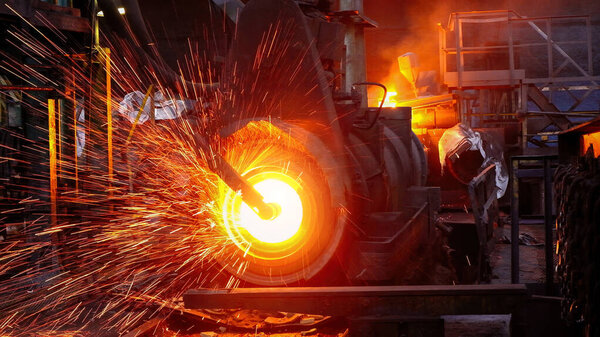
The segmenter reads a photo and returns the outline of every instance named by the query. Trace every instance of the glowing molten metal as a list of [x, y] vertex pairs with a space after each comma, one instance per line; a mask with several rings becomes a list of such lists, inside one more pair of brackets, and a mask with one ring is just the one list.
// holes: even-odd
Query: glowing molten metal
[[242, 192], [233, 189], [219, 181], [218, 207], [221, 220], [219, 228], [226, 239], [222, 247], [222, 252], [216, 256], [219, 263], [233, 275], [254, 284], [265, 285], [275, 285], [288, 284], [309, 279], [322, 269], [332, 257], [343, 233], [345, 217], [343, 211], [338, 208], [343, 202], [333, 198], [329, 183], [341, 186], [334, 175], [328, 180], [322, 168], [324, 162], [331, 168], [331, 153], [319, 149], [325, 148], [317, 138], [300, 128], [283, 124], [284, 130], [266, 121], [255, 121], [248, 124], [227, 137], [222, 148], [225, 160], [259, 193], [266, 204], [274, 208], [275, 216], [267, 219], [262, 218], [244, 202]]
[[[226, 204], [233, 204], [232, 209], [225, 209], [223, 217], [229, 221], [228, 231], [232, 232], [231, 237], [235, 238], [240, 237], [245, 239], [245, 245], [251, 244], [253, 239], [268, 243], [282, 243], [294, 237], [299, 231], [302, 223], [303, 215], [302, 201], [298, 192], [300, 185], [294, 180], [282, 173], [276, 172], [265, 172], [260, 174], [252, 176], [248, 180], [263, 197], [265, 202], [279, 205], [279, 213], [273, 219], [263, 219], [247, 205], [241, 201], [240, 195], [230, 193], [226, 198]], [[250, 237], [244, 235], [245, 231]]]

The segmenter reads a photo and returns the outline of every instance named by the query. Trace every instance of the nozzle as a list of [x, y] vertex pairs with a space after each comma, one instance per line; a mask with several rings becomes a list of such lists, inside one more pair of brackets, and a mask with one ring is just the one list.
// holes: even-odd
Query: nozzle
[[208, 167], [221, 178], [232, 190], [241, 192], [242, 200], [264, 220], [270, 220], [275, 218], [281, 214], [281, 207], [275, 203], [265, 203], [262, 196], [220, 155], [212, 151], [208, 143], [204, 140], [199, 133], [193, 136], [198, 147], [196, 149], [199, 157], [203, 157], [203, 154], [211, 154], [211, 158], [207, 160]]
[[256, 207], [252, 208], [257, 215], [264, 220], [272, 220], [278, 217], [281, 213], [281, 207], [279, 204], [275, 203], [264, 203], [264, 201], [261, 205]]

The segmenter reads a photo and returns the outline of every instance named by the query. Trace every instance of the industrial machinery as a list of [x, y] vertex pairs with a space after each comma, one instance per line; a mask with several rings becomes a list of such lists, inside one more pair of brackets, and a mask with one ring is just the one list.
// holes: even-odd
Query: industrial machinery
[[[182, 131], [176, 124], [211, 124], [207, 127], [189, 128], [196, 157], [205, 160], [208, 169], [220, 178], [213, 217], [226, 244], [214, 257], [224, 270], [249, 284], [272, 286], [295, 284], [423, 283], [436, 276], [427, 266], [433, 262], [448, 263], [449, 248], [443, 252], [436, 212], [440, 206], [440, 188], [427, 186], [428, 161], [423, 144], [411, 129], [411, 107], [384, 107], [386, 87], [378, 83], [366, 82], [364, 64], [361, 70], [360, 31], [374, 23], [353, 10], [332, 11], [318, 1], [254, 0], [247, 2], [236, 16], [231, 41], [219, 52], [226, 55], [219, 63], [217, 76], [208, 84], [192, 79], [185, 80], [159, 57], [146, 26], [143, 7], [152, 5], [133, 0], [123, 1], [125, 21], [117, 9], [115, 0], [99, 0], [103, 29], [109, 42], [112, 31], [124, 39], [111, 45], [128, 45], [132, 60], [118, 64], [119, 56], [103, 51], [101, 59], [105, 66], [123, 69], [131, 68], [142, 85], [152, 84], [198, 102], [207, 100], [211, 115], [202, 111], [173, 119], [174, 131]], [[90, 183], [94, 200], [112, 199], [117, 179], [133, 180], [129, 164], [113, 158], [112, 145], [126, 152], [135, 123], [122, 145], [117, 125], [113, 143], [110, 69], [104, 69], [107, 90], [94, 93], [92, 82], [81, 86], [86, 93], [87, 120], [79, 125], [79, 116], [74, 127], [96, 127], [103, 132], [87, 131], [97, 149], [85, 148], [86, 165], [98, 167], [107, 172], [81, 172], [82, 182]], [[384, 93], [379, 106], [367, 107], [366, 88], [370, 86]], [[111, 217], [112, 209], [99, 202], [92, 206], [86, 205], [82, 223], [98, 210]], [[485, 230], [480, 245], [490, 236], [490, 230]], [[74, 186], [78, 190], [78, 170], [76, 166]], [[127, 166], [128, 173], [119, 172], [118, 166]], [[108, 187], [104, 197], [98, 186]], [[55, 241], [78, 241], [56, 237]], [[106, 154], [96, 150], [107, 147]], [[78, 105], [72, 93], [72, 105]], [[55, 215], [51, 223], [58, 223]]]
[[[523, 285], [479, 285], [497, 276], [490, 258], [507, 211], [505, 193], [512, 195], [511, 237], [501, 236], [500, 243], [511, 242], [512, 283], [519, 283], [519, 194], [526, 205], [542, 202], [529, 197], [525, 185], [543, 173], [546, 268], [546, 295], [554, 295], [554, 253], [559, 255], [556, 272], [562, 282], [563, 316], [573, 324], [597, 327], [598, 288], [594, 277], [600, 269], [594, 259], [580, 260], [599, 237], [593, 226], [597, 200], [597, 146], [589, 149], [586, 159], [573, 159], [581, 144], [598, 143], [597, 121], [559, 134], [589, 112], [575, 111], [598, 86], [580, 86], [578, 80], [593, 81], [590, 18], [522, 17], [511, 11], [453, 13], [447, 27], [439, 26], [440, 72], [419, 68], [415, 52], [396, 57], [409, 100], [394, 82], [369, 82], [366, 76], [364, 30], [378, 25], [364, 16], [361, 1], [298, 0], [242, 0], [174, 1], [167, 6], [160, 0], [37, 1], [0, 0], [0, 38], [3, 42], [0, 81], [0, 218], [1, 284], [7, 299], [0, 307], [0, 331], [27, 331], [32, 327], [65, 327], [100, 322], [99, 329], [124, 333], [141, 322], [166, 309], [204, 318], [201, 308], [256, 308], [270, 311], [301, 312], [349, 318], [350, 334], [365, 336], [366, 326], [379, 324], [397, 331], [399, 325], [429, 325], [443, 335], [443, 314], [512, 314], [512, 331], [522, 335], [531, 314], [546, 315], [536, 308], [557, 299], [531, 297], [532, 289]], [[551, 153], [554, 135], [559, 138], [561, 157], [570, 157], [571, 165], [556, 168], [555, 188], [558, 193], [557, 246], [552, 246], [551, 157], [513, 157], [510, 185], [505, 159], [536, 144], [540, 153]], [[557, 41], [563, 18], [583, 22], [587, 41]], [[584, 91], [565, 115], [554, 98], [570, 91]], [[566, 44], [588, 45], [585, 68], [567, 54]], [[525, 47], [547, 48], [547, 63], [525, 54]], [[392, 40], [404, 39], [393, 26], [378, 43], [387, 48]], [[542, 42], [516, 38], [531, 29]], [[557, 69], [552, 58], [558, 54], [565, 59]], [[545, 68], [532, 73], [528, 60]], [[490, 41], [484, 24], [498, 35]], [[528, 111], [532, 101], [541, 111]], [[164, 27], [175, 16], [178, 23]]]
[[219, 259], [222, 265], [234, 275], [253, 284], [264, 285], [280, 285], [317, 280], [322, 283], [353, 283], [409, 280], [419, 266], [410, 259], [435, 236], [434, 220], [439, 202], [439, 189], [426, 187], [427, 165], [423, 147], [412, 131], [410, 108], [363, 108], [358, 87], [372, 83], [356, 83], [352, 91], [344, 91], [341, 83], [344, 23], [349, 18], [335, 13], [326, 16], [310, 7], [300, 7], [295, 1], [250, 1], [238, 16], [236, 38], [232, 44], [220, 84], [227, 97], [218, 109], [224, 112], [221, 137], [233, 138], [233, 145], [223, 151], [226, 161], [263, 196], [265, 202], [279, 204], [280, 214], [272, 219], [262, 219], [246, 207], [246, 195], [226, 188], [222, 199], [224, 228], [236, 245]]
[[[366, 107], [366, 86], [373, 85], [386, 92], [384, 85], [348, 78], [355, 69], [350, 66], [344, 51], [344, 35], [369, 22], [353, 11], [325, 12], [316, 3], [273, 0], [254, 0], [247, 3], [236, 17], [235, 33], [219, 77], [217, 100], [214, 107], [212, 135], [198, 133], [194, 137], [199, 157], [209, 153], [208, 167], [220, 177], [219, 217], [222, 233], [229, 243], [215, 259], [231, 274], [251, 284], [272, 286], [294, 284], [341, 284], [375, 282], [415, 282], [426, 273], [420, 273], [424, 259], [418, 253], [436, 241], [435, 216], [439, 203], [439, 188], [426, 187], [427, 161], [422, 145], [411, 129], [411, 108], [397, 108]], [[141, 42], [148, 39], [135, 1], [128, 1], [126, 11], [133, 32]], [[113, 30], [124, 32], [113, 1], [99, 1], [107, 22]], [[160, 67], [158, 74], [167, 83], [171, 83], [173, 73]]]

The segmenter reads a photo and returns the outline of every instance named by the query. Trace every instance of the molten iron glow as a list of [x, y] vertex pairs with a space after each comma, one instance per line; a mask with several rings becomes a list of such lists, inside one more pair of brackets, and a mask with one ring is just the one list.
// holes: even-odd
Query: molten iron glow
[[236, 225], [245, 229], [253, 237], [258, 240], [269, 243], [276, 243], [283, 242], [291, 238], [297, 233], [301, 226], [303, 213], [302, 202], [298, 193], [294, 188], [274, 175], [274, 177], [262, 180], [254, 184], [254, 188], [263, 196], [265, 202], [270, 203], [277, 203], [281, 208], [280, 215], [271, 220], [265, 220], [261, 218], [249, 207], [243, 202], [240, 208], [239, 220]]
[[216, 199], [216, 206], [220, 215], [217, 228], [226, 240], [221, 254], [216, 255], [216, 260], [227, 271], [245, 281], [260, 285], [275, 285], [288, 284], [309, 278], [323, 268], [324, 262], [331, 258], [344, 227], [340, 225], [337, 210], [332, 206], [329, 185], [319, 161], [305, 145], [313, 146], [314, 138], [299, 127], [292, 127], [282, 124], [286, 129], [266, 121], [253, 121], [224, 139], [222, 150], [225, 160], [251, 184], [268, 204], [276, 204], [277, 216], [269, 220], [263, 220], [243, 202], [243, 195], [221, 182], [218, 183], [219, 195]]
[[268, 122], [252, 122], [228, 138], [230, 144], [225, 152], [227, 160], [262, 196], [265, 203], [278, 205], [278, 215], [271, 219], [263, 219], [243, 201], [243, 195], [221, 184], [221, 195], [219, 199], [224, 233], [244, 256], [248, 255], [265, 260], [283, 259], [295, 253], [303, 244], [307, 230], [310, 226], [309, 221], [312, 210], [309, 206], [312, 201], [311, 193], [307, 186], [309, 174], [299, 164], [304, 163], [303, 152], [293, 140], [289, 139], [282, 141], [288, 135], [282, 134]]
[[[407, 103], [415, 100], [402, 100], [400, 99], [393, 83], [385, 83], [384, 85], [391, 91], [388, 91], [384, 101], [383, 102], [383, 107], [394, 107], [411, 106]], [[417, 134], [422, 134], [421, 125], [425, 120], [424, 111], [414, 110], [412, 112], [412, 121], [411, 123], [413, 131]], [[379, 89], [375, 100], [370, 100], [370, 107], [378, 107], [383, 99], [383, 94]]]
[[[385, 100], [383, 104], [383, 107], [395, 107], [398, 105], [398, 101], [396, 100], [397, 96], [397, 92], [393, 91], [389, 91], [386, 96]], [[378, 100], [380, 102], [382, 97], [378, 97], [377, 101]]]

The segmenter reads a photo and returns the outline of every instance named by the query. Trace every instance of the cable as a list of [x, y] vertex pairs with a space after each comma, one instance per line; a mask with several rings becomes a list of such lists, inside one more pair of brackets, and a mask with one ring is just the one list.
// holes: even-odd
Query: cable
[[[368, 126], [366, 126], [358, 124], [353, 124], [353, 126], [358, 128], [365, 129], [369, 129], [373, 127], [377, 121], [379, 117], [384, 103], [387, 95], [387, 89], [383, 84], [376, 82], [358, 82], [353, 84], [353, 86], [367, 86], [371, 85], [378, 86], [382, 88], [384, 92], [380, 105], [375, 116]], [[367, 113], [365, 110], [365, 116], [364, 114], [365, 121], [367, 118]]]

